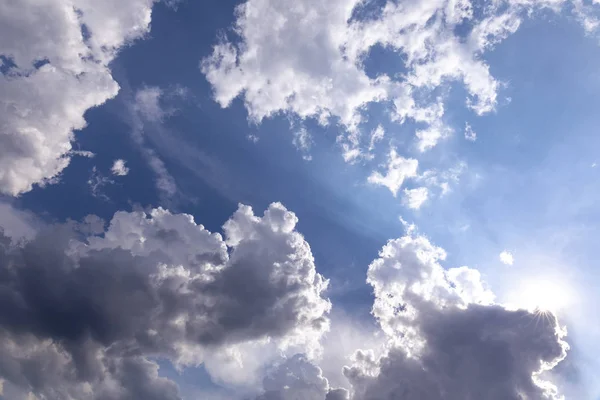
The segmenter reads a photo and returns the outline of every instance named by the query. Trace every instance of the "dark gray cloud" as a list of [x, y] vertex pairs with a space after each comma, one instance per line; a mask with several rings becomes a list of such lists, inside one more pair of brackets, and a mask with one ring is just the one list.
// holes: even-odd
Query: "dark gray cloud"
[[[421, 236], [407, 236], [389, 241], [369, 267], [366, 281], [374, 288], [373, 314], [382, 330], [380, 339], [360, 343], [373, 349], [356, 351], [343, 371], [348, 390], [332, 388], [322, 369], [332, 351], [318, 352], [321, 336], [329, 327], [330, 302], [322, 297], [328, 283], [317, 273], [309, 245], [296, 230], [297, 217], [277, 202], [257, 217], [249, 206], [241, 206], [223, 226], [223, 235], [207, 231], [190, 216], [157, 209], [148, 212], [118, 212], [106, 227], [98, 218], [87, 218], [84, 223], [48, 226], [28, 241], [17, 241], [0, 234], [0, 374], [5, 395], [19, 400], [31, 393], [39, 399], [128, 400], [146, 399], [169, 400], [181, 398], [176, 383], [159, 375], [157, 359], [184, 365], [205, 363], [212, 378], [225, 385], [260, 383], [240, 392], [256, 400], [366, 400], [561, 399], [556, 388], [545, 376], [566, 354], [565, 334], [553, 315], [508, 308], [498, 304], [476, 270], [465, 267], [445, 269], [440, 264], [446, 253]], [[344, 335], [343, 326], [330, 333], [329, 344], [336, 335]]]
[[225, 237], [208, 232], [188, 215], [174, 215], [160, 208], [151, 212], [116, 213], [104, 235], [87, 237], [73, 224], [49, 227], [23, 245], [13, 245], [8, 237], [0, 235], [0, 376], [10, 384], [46, 399], [179, 399], [177, 385], [158, 376], [155, 357], [176, 361], [197, 351], [196, 361], [202, 361], [203, 353], [216, 352], [226, 346], [266, 339], [283, 341], [296, 335], [319, 337], [328, 325], [329, 302], [320, 296], [328, 283], [316, 272], [310, 248], [302, 236], [294, 230], [297, 218], [279, 203], [270, 205], [263, 218], [255, 216], [251, 208], [242, 206], [224, 226]]
[[488, 399], [492, 400], [549, 399], [561, 399], [552, 383], [542, 381], [543, 370], [548, 370], [565, 357], [568, 346], [563, 340], [564, 334], [552, 314], [533, 313], [525, 310], [511, 310], [493, 303], [493, 297], [480, 280], [478, 273], [465, 267], [444, 270], [438, 262], [446, 257], [444, 251], [432, 245], [426, 238], [406, 236], [389, 242], [380, 252], [380, 257], [369, 266], [368, 281], [374, 288], [376, 298], [373, 313], [389, 337], [388, 349], [379, 358], [371, 351], [360, 351], [355, 354], [355, 364], [345, 368], [345, 374], [352, 384], [355, 400], [415, 400], [419, 399], [438, 400]]

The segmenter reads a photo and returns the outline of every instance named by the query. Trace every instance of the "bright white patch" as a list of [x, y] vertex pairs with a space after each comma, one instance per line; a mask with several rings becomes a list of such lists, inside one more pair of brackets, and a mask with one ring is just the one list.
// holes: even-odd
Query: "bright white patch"
[[128, 174], [129, 172], [129, 168], [125, 166], [126, 162], [126, 161], [122, 159], [119, 159], [115, 160], [111, 170], [114, 175], [120, 176], [124, 176]]
[[506, 265], [510, 265], [512, 266], [514, 262], [514, 258], [513, 254], [506, 250], [505, 250], [500, 253], [499, 258], [502, 263]]
[[563, 310], [572, 303], [573, 296], [569, 288], [564, 282], [560, 282], [556, 280], [546, 279], [533, 279], [524, 283], [520, 288], [520, 293], [514, 304], [520, 307], [532, 311], [557, 313]]
[[407, 178], [413, 178], [417, 176], [418, 162], [416, 159], [408, 159], [398, 155], [394, 147], [389, 151], [387, 169], [385, 175], [376, 170], [369, 176], [368, 181], [373, 184], [385, 186], [392, 192], [395, 197], [397, 193]]
[[464, 137], [468, 140], [474, 142], [477, 140], [477, 135], [476, 133], [468, 122], [465, 125]]
[[440, 123], [434, 123], [425, 129], [419, 130], [415, 134], [418, 140], [417, 147], [420, 152], [424, 152], [436, 146], [439, 141], [447, 137], [452, 133], [451, 129], [444, 125]]
[[408, 207], [412, 209], [418, 209], [425, 203], [428, 198], [428, 189], [425, 187], [419, 187], [421, 188], [409, 189], [405, 189], [404, 194], [403, 203]]

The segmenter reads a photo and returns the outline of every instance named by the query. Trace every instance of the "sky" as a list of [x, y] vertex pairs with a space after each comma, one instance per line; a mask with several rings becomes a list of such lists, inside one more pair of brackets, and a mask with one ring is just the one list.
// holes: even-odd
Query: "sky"
[[0, 4], [0, 400], [466, 400], [600, 399], [600, 328], [597, 241], [600, 225], [600, 135], [600, 2], [596, 0], [104, 0], [9, 0]]

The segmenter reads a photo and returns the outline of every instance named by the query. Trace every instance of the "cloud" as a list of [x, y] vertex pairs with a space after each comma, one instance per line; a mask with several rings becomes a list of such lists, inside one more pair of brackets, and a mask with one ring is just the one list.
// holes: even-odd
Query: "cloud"
[[95, 157], [95, 153], [91, 152], [92, 151], [78, 150], [74, 150], [70, 152], [70, 154], [87, 158], [93, 158]]
[[452, 133], [451, 129], [441, 123], [438, 122], [431, 125], [424, 129], [417, 130], [415, 134], [417, 138], [417, 148], [420, 152], [424, 152], [436, 146], [439, 141], [447, 137]]
[[[281, 113], [291, 113], [302, 118], [315, 118], [322, 124], [339, 120], [350, 136], [342, 151], [345, 160], [354, 163], [367, 148], [359, 146], [354, 135], [363, 120], [364, 111], [370, 103], [386, 103], [390, 120], [402, 123], [409, 119], [426, 125], [416, 129], [417, 146], [420, 151], [429, 150], [452, 131], [442, 122], [449, 84], [462, 84], [467, 94], [465, 105], [479, 116], [494, 111], [503, 82], [492, 76], [484, 55], [517, 30], [526, 17], [540, 15], [536, 11], [543, 9], [573, 14], [590, 33], [600, 25], [592, 7], [580, 0], [501, 0], [484, 7], [467, 0], [443, 0], [400, 2], [366, 2], [359, 0], [335, 0], [324, 2], [316, 0], [247, 0], [236, 8], [233, 38], [222, 36], [210, 55], [201, 60], [201, 70], [213, 88], [214, 98], [222, 107], [227, 107], [238, 97], [242, 99], [252, 121], [258, 122]], [[377, 45], [401, 57], [402, 67], [388, 74], [376, 71], [376, 76], [367, 75], [364, 61]]]
[[41, 226], [41, 222], [31, 213], [17, 209], [12, 205], [10, 203], [0, 202], [0, 227], [4, 236], [11, 238], [12, 242], [17, 242], [23, 239], [30, 239], [34, 237], [39, 226]]
[[312, 158], [310, 154], [310, 150], [313, 143], [310, 133], [306, 130], [307, 129], [303, 127], [294, 133], [293, 144], [299, 151], [303, 153], [303, 158], [309, 162]]
[[258, 400], [293, 400], [297, 399], [308, 400], [347, 400], [350, 394], [344, 389], [333, 389], [329, 387], [329, 383], [327, 379], [323, 377], [321, 369], [309, 361], [302, 353], [289, 358], [272, 368], [265, 378], [263, 384], [264, 392], [255, 399]]
[[465, 139], [469, 141], [474, 142], [477, 140], [477, 135], [476, 133], [468, 122], [464, 124], [466, 125], [465, 126], [464, 135]]
[[106, 1], [101, 4], [87, 0], [66, 1], [62, 0], [49, 0], [42, 3], [30, 0], [25, 0], [3, 5], [0, 11], [0, 53], [6, 70], [0, 76], [0, 119], [2, 123], [0, 131], [0, 193], [16, 195], [29, 191], [35, 184], [42, 185], [54, 182], [70, 161], [74, 132], [86, 126], [84, 115], [87, 110], [100, 105], [117, 95], [119, 87], [112, 77], [109, 66], [122, 46], [142, 37], [148, 32], [154, 0]]
[[403, 203], [408, 207], [412, 209], [418, 209], [427, 201], [429, 192], [426, 187], [419, 187], [421, 188], [409, 189], [404, 189]]
[[442, 171], [433, 169], [424, 172], [416, 177], [414, 180], [431, 188], [436, 188], [440, 190], [440, 196], [443, 196], [447, 194], [452, 190], [452, 186], [458, 185], [461, 177], [466, 171], [468, 167], [466, 163], [461, 161], [452, 167]]
[[417, 176], [418, 162], [417, 160], [403, 157], [398, 155], [395, 148], [391, 148], [388, 157], [385, 175], [378, 171], [374, 171], [368, 178], [368, 182], [370, 183], [387, 187], [391, 192], [395, 197], [407, 178], [413, 178]]
[[85, 234], [72, 224], [46, 227], [27, 243], [13, 244], [2, 234], [0, 242], [0, 375], [11, 388], [19, 391], [24, 399], [28, 392], [45, 399], [180, 399], [177, 384], [159, 375], [156, 358], [169, 360], [179, 365], [216, 362], [236, 346], [268, 344], [272, 343], [282, 349], [291, 346], [311, 347], [328, 327], [329, 301], [321, 296], [328, 282], [316, 272], [309, 245], [295, 229], [298, 218], [279, 203], [273, 203], [262, 216], [255, 216], [250, 207], [241, 206], [223, 227], [224, 235], [209, 232], [186, 214], [173, 214], [160, 208], [146, 212], [117, 212], [102, 235]]
[[505, 250], [500, 253], [499, 258], [500, 260], [503, 264], [512, 266], [514, 262], [514, 258], [512, 253], [506, 250]]
[[542, 378], [545, 371], [552, 368], [565, 357], [568, 346], [563, 340], [565, 333], [559, 326], [554, 316], [544, 318], [525, 310], [511, 310], [493, 302], [493, 294], [486, 288], [477, 271], [464, 267], [445, 270], [439, 263], [447, 256], [444, 250], [431, 244], [424, 236], [407, 236], [388, 241], [369, 267], [367, 282], [373, 286], [375, 298], [372, 312], [389, 339], [389, 343], [383, 355], [378, 357], [370, 349], [355, 352], [353, 364], [345, 368], [345, 374], [351, 382], [355, 400], [374, 399], [433, 399], [457, 400], [471, 398], [499, 399], [540, 398], [560, 399], [556, 387]]
[[129, 173], [129, 169], [126, 165], [126, 161], [122, 159], [118, 159], [116, 160], [115, 160], [112, 167], [111, 166], [111, 171], [114, 175], [121, 176], [125, 176]]
[[149, 147], [145, 135], [147, 129], [159, 129], [166, 118], [175, 114], [177, 110], [173, 108], [164, 106], [161, 103], [165, 96], [170, 97], [175, 96], [180, 97], [177, 90], [166, 93], [162, 88], [146, 86], [136, 91], [133, 95], [133, 99], [130, 99], [127, 104], [129, 113], [127, 117], [128, 122], [131, 128], [131, 137], [156, 177], [156, 187], [162, 194], [168, 198], [174, 196], [177, 192], [177, 185], [174, 178], [169, 172], [164, 162], [160, 157], [155, 150]]
[[385, 135], [385, 131], [382, 125], [378, 125], [371, 133], [370, 138], [368, 150], [371, 152], [375, 150], [375, 147], [377, 143], [383, 139]]
[[91, 193], [93, 197], [100, 198], [107, 201], [111, 200], [104, 194], [103, 189], [105, 186], [114, 184], [115, 182], [108, 177], [103, 175], [95, 165], [91, 172], [87, 182]]

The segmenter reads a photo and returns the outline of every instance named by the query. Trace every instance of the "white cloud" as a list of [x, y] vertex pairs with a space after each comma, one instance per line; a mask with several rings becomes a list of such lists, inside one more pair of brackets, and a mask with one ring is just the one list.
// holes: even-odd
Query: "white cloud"
[[371, 133], [368, 151], [371, 152], [375, 150], [375, 144], [384, 139], [385, 131], [382, 125], [378, 125]]
[[500, 253], [499, 258], [500, 260], [503, 264], [512, 266], [514, 262], [514, 257], [512, 253], [506, 250], [505, 250]]
[[452, 132], [452, 130], [446, 126], [440, 123], [435, 123], [424, 129], [417, 130], [415, 134], [418, 140], [417, 143], [417, 147], [420, 152], [424, 152], [436, 146], [439, 141], [449, 136]]
[[328, 380], [322, 375], [322, 370], [318, 367], [307, 360], [305, 356], [299, 354], [284, 360], [273, 368], [267, 374], [263, 382], [264, 392], [255, 399], [258, 400], [293, 400], [297, 399], [306, 400], [344, 400], [348, 399], [348, 391], [341, 389], [338, 390], [330, 388]]
[[94, 158], [96, 154], [90, 151], [80, 150], [74, 150], [69, 153], [72, 155], [74, 155], [89, 158]]
[[126, 161], [122, 159], [118, 159], [116, 160], [115, 160], [112, 167], [111, 166], [111, 171], [114, 175], [121, 176], [125, 176], [129, 173], [129, 169], [126, 165]]
[[[462, 82], [468, 95], [466, 105], [479, 115], [494, 111], [502, 83], [492, 76], [483, 55], [518, 29], [525, 17], [538, 15], [534, 11], [545, 8], [560, 12], [569, 1], [565, 0], [500, 0], [475, 10], [470, 0], [444, 0], [376, 3], [357, 0], [333, 0], [324, 2], [316, 0], [248, 0], [236, 8], [235, 32], [240, 36], [231, 41], [225, 36], [214, 46], [212, 55], [202, 60], [201, 69], [213, 88], [215, 100], [225, 108], [237, 97], [242, 97], [251, 119], [256, 122], [279, 113], [293, 113], [302, 118], [315, 118], [325, 125], [331, 117], [337, 117], [352, 136], [362, 120], [362, 112], [369, 102], [390, 102], [393, 106], [389, 117], [402, 124], [407, 118], [428, 125], [417, 132], [418, 148], [423, 152], [436, 144], [451, 131], [442, 123], [444, 96], [440, 97], [438, 89], [451, 82]], [[366, 75], [362, 61], [376, 44], [403, 56], [405, 70], [402, 74], [380, 75], [374, 79]], [[598, 24], [589, 7], [580, 0], [573, 0], [574, 12], [588, 30], [596, 29]], [[354, 137], [349, 137], [342, 147], [344, 160], [354, 162], [367, 153]], [[473, 29], [465, 36], [461, 36], [457, 27], [466, 22]], [[358, 19], [354, 14], [357, 9], [370, 11], [368, 19]]]
[[398, 239], [390, 240], [369, 267], [367, 280], [374, 288], [375, 300], [372, 311], [389, 340], [382, 356], [376, 356], [372, 350], [360, 350], [355, 353], [352, 365], [345, 368], [345, 374], [352, 384], [354, 400], [378, 399], [389, 400], [400, 398], [442, 400], [458, 400], [470, 398], [503, 399], [523, 397], [535, 399], [547, 398], [557, 400], [562, 399], [553, 383], [542, 381], [542, 372], [551, 369], [565, 357], [569, 346], [563, 341], [565, 333], [550, 313], [548, 320], [526, 310], [510, 310], [493, 303], [495, 297], [486, 287], [477, 271], [464, 267], [445, 270], [439, 263], [445, 259], [446, 253], [423, 236], [405, 236]]
[[413, 178], [417, 176], [418, 160], [406, 158], [398, 155], [395, 148], [391, 148], [388, 157], [388, 161], [386, 165], [386, 170], [385, 175], [378, 171], [375, 171], [369, 176], [368, 181], [370, 183], [387, 187], [395, 197], [407, 178]]
[[440, 196], [447, 195], [452, 189], [452, 185], [458, 185], [462, 176], [468, 168], [466, 162], [459, 162], [454, 166], [443, 171], [435, 170], [427, 170], [415, 178], [416, 181], [427, 186], [431, 189], [433, 187], [437, 188], [441, 191]]
[[[69, 163], [74, 132], [85, 127], [84, 113], [90, 108], [100, 105], [117, 94], [119, 87], [112, 77], [109, 65], [122, 46], [144, 36], [148, 32], [154, 0], [111, 0], [100, 2], [85, 0], [48, 0], [42, 1], [25, 0], [3, 4], [0, 8], [0, 54], [16, 65], [0, 76], [0, 119], [3, 123], [0, 133], [0, 192], [15, 195], [31, 190], [33, 185], [52, 183]], [[89, 37], [82, 34], [83, 25]]]
[[302, 117], [315, 117], [324, 122], [332, 115], [340, 118], [343, 124], [354, 127], [360, 120], [358, 110], [369, 102], [383, 98], [387, 93], [387, 79], [372, 80], [355, 63], [356, 59], [346, 59], [341, 50], [345, 43], [345, 36], [356, 0], [336, 0], [327, 2], [308, 0], [298, 2], [263, 0], [252, 0], [238, 6], [236, 26], [243, 41], [239, 46], [225, 40], [215, 46], [213, 54], [202, 62], [202, 70], [215, 90], [215, 99], [224, 107], [228, 106], [234, 98], [243, 93], [245, 103], [251, 118], [258, 121], [282, 111], [290, 111]]
[[421, 188], [409, 189], [404, 189], [403, 203], [408, 207], [412, 209], [418, 209], [427, 201], [429, 192], [426, 187], [419, 187]]
[[310, 154], [310, 150], [313, 143], [312, 138], [310, 134], [306, 129], [303, 127], [294, 133], [293, 143], [296, 148], [303, 154], [303, 158], [308, 161], [312, 159], [312, 157]]
[[465, 122], [464, 138], [468, 140], [474, 142], [477, 140], [477, 135], [476, 133], [468, 122], [466, 124]]
[[160, 101], [164, 94], [163, 90], [161, 88], [153, 86], [147, 86], [138, 90], [135, 94], [135, 102], [133, 106], [136, 111], [145, 119], [152, 122], [160, 122], [171, 113], [162, 108]]

